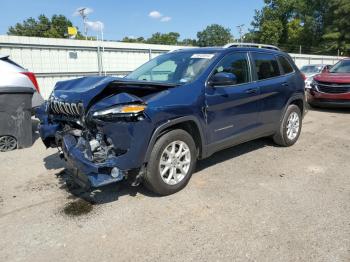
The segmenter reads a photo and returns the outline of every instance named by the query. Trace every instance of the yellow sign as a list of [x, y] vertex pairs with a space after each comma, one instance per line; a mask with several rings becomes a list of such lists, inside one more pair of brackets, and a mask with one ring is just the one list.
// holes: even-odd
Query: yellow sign
[[77, 34], [77, 28], [75, 27], [68, 27], [68, 35], [71, 36], [75, 37]]

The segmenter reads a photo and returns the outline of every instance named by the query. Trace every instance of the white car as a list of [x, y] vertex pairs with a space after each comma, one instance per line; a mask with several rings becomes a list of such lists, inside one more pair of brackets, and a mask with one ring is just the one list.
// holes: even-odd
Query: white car
[[332, 67], [331, 65], [323, 64], [310, 64], [302, 67], [300, 70], [305, 76], [305, 88], [309, 89], [311, 88], [310, 84], [311, 85], [314, 76], [328, 70]]
[[9, 56], [4, 55], [0, 55], [0, 87], [28, 87], [33, 88], [34, 92], [32, 100], [33, 113], [35, 108], [39, 107], [44, 101], [43, 97], [41, 96], [39, 87], [34, 73], [30, 72], [10, 59], [9, 60]]

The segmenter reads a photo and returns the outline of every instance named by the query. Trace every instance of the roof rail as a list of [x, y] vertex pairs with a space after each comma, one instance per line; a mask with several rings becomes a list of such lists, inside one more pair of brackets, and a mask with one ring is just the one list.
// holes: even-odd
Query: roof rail
[[276, 50], [281, 50], [277, 47], [272, 45], [263, 44], [251, 43], [230, 43], [223, 46], [224, 48], [241, 47], [249, 47], [262, 48]]

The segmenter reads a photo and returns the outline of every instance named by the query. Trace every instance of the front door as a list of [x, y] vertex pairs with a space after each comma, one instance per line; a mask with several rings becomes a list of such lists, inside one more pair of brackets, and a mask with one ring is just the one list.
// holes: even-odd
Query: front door
[[237, 79], [237, 84], [228, 86], [206, 86], [206, 117], [208, 129], [207, 135], [209, 144], [215, 144], [229, 140], [239, 140], [250, 133], [253, 133], [257, 127], [258, 117], [259, 90], [255, 82], [252, 81], [251, 72], [248, 54], [245, 52], [235, 52], [224, 57], [213, 71], [212, 76], [221, 72], [231, 73], [235, 75]]

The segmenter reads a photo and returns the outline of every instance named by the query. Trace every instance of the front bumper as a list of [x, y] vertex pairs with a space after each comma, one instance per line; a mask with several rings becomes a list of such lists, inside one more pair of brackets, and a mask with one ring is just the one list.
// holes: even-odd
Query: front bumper
[[[125, 172], [117, 168], [117, 157], [111, 157], [102, 163], [95, 163], [89, 160], [86, 155], [88, 149], [83, 147], [74, 136], [68, 134], [63, 136], [62, 145], [62, 149], [64, 153], [65, 157], [67, 161], [67, 167], [70, 172], [74, 176], [73, 178], [77, 180], [80, 185], [87, 187], [98, 187], [102, 186], [123, 180], [125, 176]], [[111, 174], [112, 170], [113, 169], [118, 172], [118, 176], [114, 175], [114, 178]]]
[[[47, 147], [62, 147], [67, 164], [67, 169], [72, 173], [77, 180], [78, 184], [85, 186], [98, 187], [120, 181], [125, 177], [141, 169], [145, 162], [145, 158], [148, 146], [153, 130], [153, 123], [147, 118], [141, 121], [133, 122], [99, 122], [97, 126], [97, 131], [110, 141], [117, 153], [108, 157], [105, 161], [98, 163], [90, 160], [88, 151], [91, 148], [85, 148], [79, 143], [79, 139], [85, 139], [82, 137], [80, 138], [70, 133], [63, 132], [64, 125], [59, 121], [54, 118], [49, 119], [48, 115], [38, 110], [37, 114], [40, 120], [40, 134], [43, 141]], [[114, 176], [116, 170], [122, 175], [117, 177], [111, 176], [112, 169], [114, 169]]]
[[318, 90], [312, 89], [307, 89], [307, 102], [312, 105], [318, 106], [335, 107], [346, 107], [346, 108], [350, 107], [350, 93], [334, 94], [324, 93], [316, 91]]

